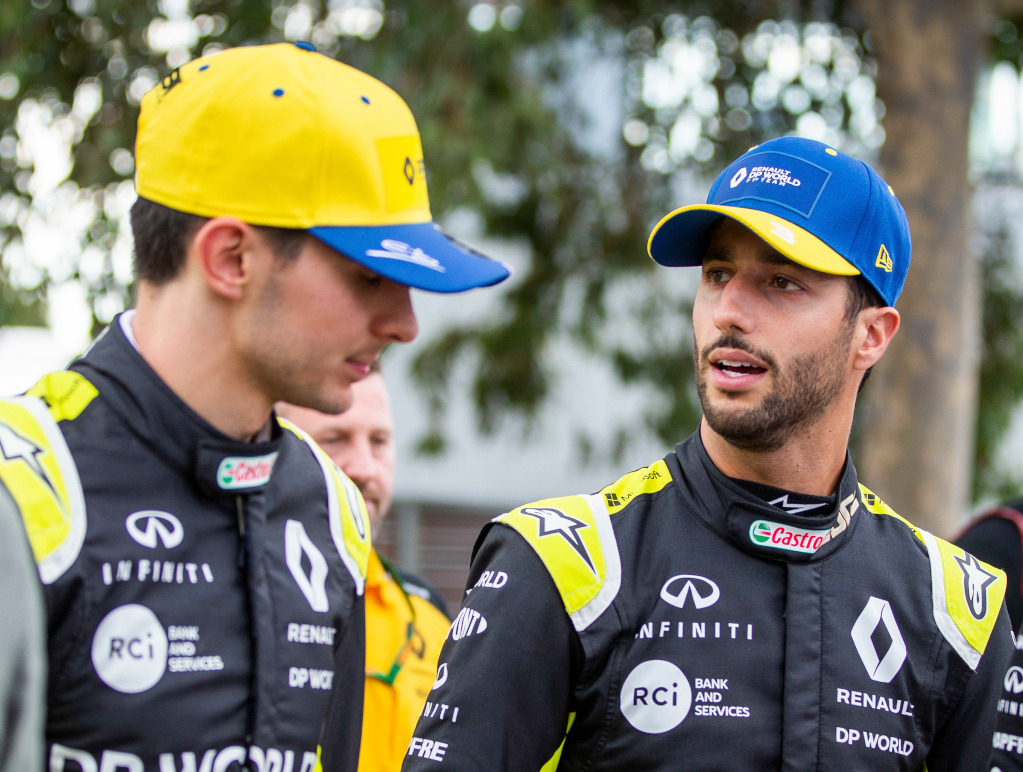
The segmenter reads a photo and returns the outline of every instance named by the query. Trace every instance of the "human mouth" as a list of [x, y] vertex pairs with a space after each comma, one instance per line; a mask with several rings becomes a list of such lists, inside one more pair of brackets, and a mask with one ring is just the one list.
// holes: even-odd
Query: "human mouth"
[[363, 377], [369, 374], [371, 366], [370, 364], [360, 362], [352, 360], [348, 360], [349, 365], [362, 377]]
[[749, 362], [721, 359], [711, 364], [729, 378], [740, 378], [748, 375], [752, 375], [766, 372], [765, 368], [759, 366]]

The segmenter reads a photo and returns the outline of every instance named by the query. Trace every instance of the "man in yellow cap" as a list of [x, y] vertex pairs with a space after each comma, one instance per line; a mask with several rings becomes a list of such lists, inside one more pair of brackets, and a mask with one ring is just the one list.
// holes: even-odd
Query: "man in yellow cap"
[[[363, 726], [359, 772], [392, 772], [400, 767], [415, 726], [433, 686], [439, 652], [450, 625], [443, 599], [426, 583], [389, 562], [374, 549], [370, 552], [366, 581], [366, 676]], [[387, 384], [377, 365], [368, 377], [353, 386], [353, 406], [337, 416], [281, 403], [277, 414], [305, 430], [359, 488], [366, 503], [372, 533], [376, 533], [390, 507], [394, 487], [395, 451], [393, 440], [393, 418]]]
[[325, 770], [355, 770], [359, 746], [364, 673], [364, 585], [370, 544], [366, 508], [357, 489], [307, 436], [274, 420], [272, 406], [280, 400], [333, 413], [349, 407], [352, 385], [367, 375], [385, 345], [412, 340], [418, 332], [409, 288], [450, 293], [499, 282], [509, 270], [448, 240], [431, 222], [418, 129], [405, 103], [385, 85], [302, 44], [237, 48], [193, 61], [168, 74], [142, 101], [136, 146], [138, 200], [132, 210], [138, 307], [118, 317], [82, 358], [43, 379], [25, 395], [0, 402], [0, 476], [21, 510], [42, 580], [48, 616], [48, 769], [135, 772], [256, 769], [307, 772], [317, 765], [319, 730], [329, 716], [321, 757]]

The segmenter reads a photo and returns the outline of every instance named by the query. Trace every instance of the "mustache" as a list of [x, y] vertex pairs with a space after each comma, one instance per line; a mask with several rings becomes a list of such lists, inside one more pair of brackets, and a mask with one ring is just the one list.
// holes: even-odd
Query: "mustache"
[[745, 352], [760, 359], [772, 369], [776, 369], [776, 363], [774, 359], [768, 352], [758, 349], [742, 338], [734, 335], [724, 334], [698, 352], [696, 348], [696, 343], [694, 338], [694, 354], [698, 354], [698, 361], [707, 361], [714, 350], [720, 348], [729, 348]]

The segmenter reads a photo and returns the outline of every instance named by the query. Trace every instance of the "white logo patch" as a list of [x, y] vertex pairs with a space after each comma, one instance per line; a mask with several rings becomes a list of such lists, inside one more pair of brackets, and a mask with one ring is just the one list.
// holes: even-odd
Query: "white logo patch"
[[978, 621], [984, 619], [988, 612], [988, 587], [997, 580], [997, 576], [984, 569], [980, 563], [973, 555], [966, 553], [963, 558], [953, 556], [962, 571], [964, 593], [970, 613]]
[[436, 679], [430, 691], [434, 690], [444, 685], [448, 678], [448, 667], [447, 663], [443, 663], [438, 667]]
[[796, 240], [793, 230], [780, 222], [772, 219], [770, 222], [771, 229], [771, 233], [787, 243], [795, 246]]
[[261, 456], [245, 457], [232, 456], [224, 458], [219, 465], [217, 473], [217, 482], [219, 487], [224, 490], [244, 490], [259, 487], [269, 481], [273, 468], [279, 453], [275, 452]]
[[106, 685], [117, 691], [128, 694], [135, 694], [147, 691], [159, 682], [164, 674], [167, 666], [168, 642], [167, 634], [152, 610], [142, 605], [128, 604], [115, 609], [108, 613], [96, 628], [92, 643], [92, 661], [97, 674]]
[[745, 167], [741, 167], [730, 180], [730, 187], [733, 188], [737, 187], [747, 176], [747, 170]]
[[646, 734], [660, 734], [675, 728], [688, 716], [692, 703], [692, 689], [684, 673], [673, 663], [662, 660], [650, 660], [640, 664], [628, 675], [621, 689], [620, 702], [621, 711], [632, 726]]
[[[285, 529], [285, 552], [286, 562], [296, 582], [314, 611], [327, 612], [330, 608], [325, 586], [328, 573], [328, 568], [326, 559], [307, 534], [301, 522], [294, 520], [288, 520]], [[306, 574], [302, 564], [304, 555], [309, 564], [309, 575]]]
[[1012, 666], [1007, 670], [1003, 683], [1005, 691], [1017, 694], [1023, 692], [1023, 669], [1018, 666]]
[[372, 249], [366, 250], [365, 255], [371, 257], [390, 259], [411, 263], [442, 273], [447, 272], [437, 259], [430, 256], [418, 247], [412, 247], [407, 243], [392, 239], [385, 239], [381, 241], [381, 249]]
[[487, 629], [488, 625], [487, 620], [476, 610], [469, 608], [462, 608], [459, 612], [452, 624], [449, 630], [449, 634], [453, 640], [457, 641], [475, 634], [481, 634]]
[[550, 536], [557, 536], [565, 540], [580, 556], [584, 560], [591, 571], [597, 576], [597, 571], [583, 539], [579, 532], [583, 529], [591, 527], [590, 525], [557, 509], [549, 507], [525, 507], [520, 510], [522, 514], [536, 518], [538, 522], [537, 538], [542, 538]]
[[167, 549], [172, 549], [181, 544], [184, 535], [183, 526], [177, 517], [169, 513], [156, 510], [145, 510], [130, 514], [126, 520], [126, 527], [129, 534], [137, 543], [154, 550], [160, 543]]
[[663, 586], [660, 592], [660, 598], [669, 604], [678, 608], [684, 608], [688, 597], [692, 599], [692, 604], [698, 609], [703, 609], [713, 605], [720, 597], [719, 587], [712, 581], [704, 577], [696, 575], [677, 575], [670, 578]]
[[[907, 648], [888, 601], [872, 596], [852, 627], [851, 635], [857, 651], [868, 674], [872, 680], [882, 683], [890, 683], [900, 669], [907, 657]], [[879, 624], [883, 624], [891, 640], [890, 646], [883, 658], [879, 657], [871, 638]]]

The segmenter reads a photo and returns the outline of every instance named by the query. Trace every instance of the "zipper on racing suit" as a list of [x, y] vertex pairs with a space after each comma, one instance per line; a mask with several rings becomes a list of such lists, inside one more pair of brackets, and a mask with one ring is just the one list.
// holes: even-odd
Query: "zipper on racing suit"
[[255, 704], [257, 684], [257, 642], [256, 628], [254, 622], [252, 596], [248, 573], [248, 556], [249, 550], [248, 535], [245, 519], [245, 497], [239, 493], [235, 498], [239, 540], [237, 560], [237, 565], [244, 575], [245, 594], [250, 635], [252, 642], [252, 660], [250, 668], [250, 674], [249, 695], [247, 701], [246, 732], [245, 736], [246, 752], [246, 760], [242, 768], [251, 770], [249, 747], [252, 745], [255, 713]]

